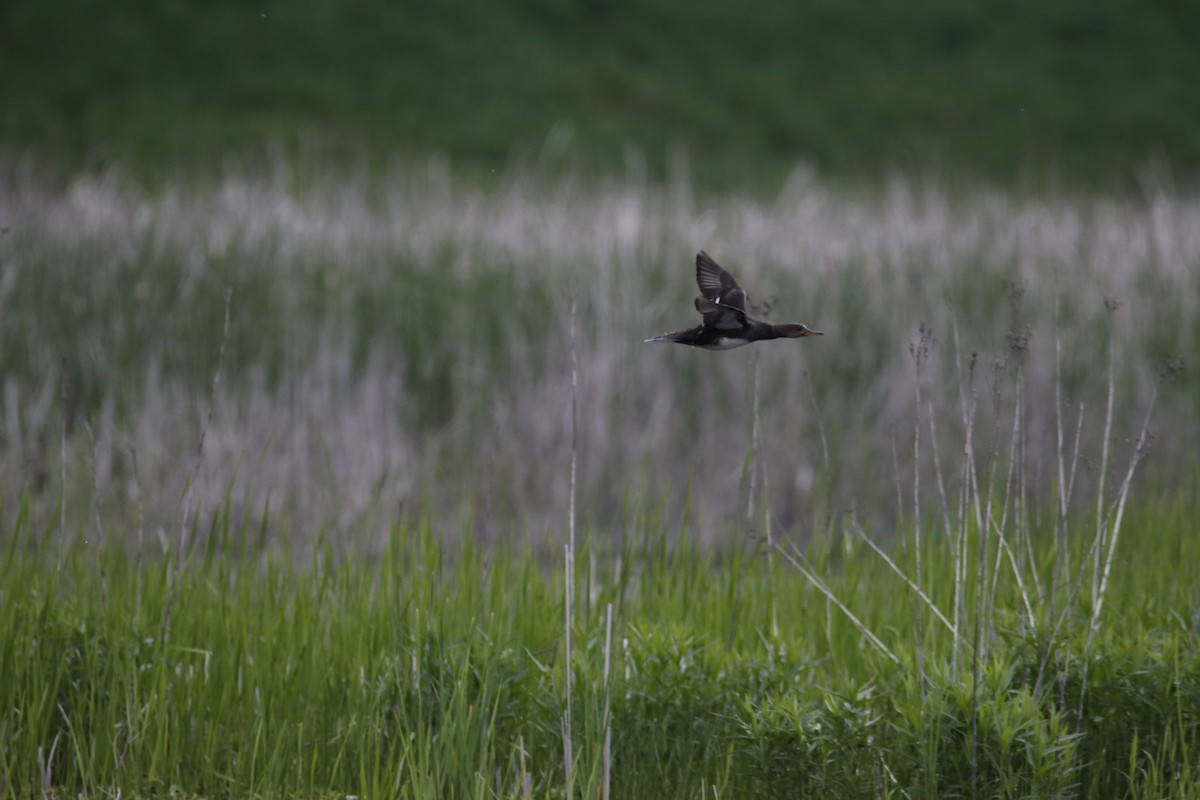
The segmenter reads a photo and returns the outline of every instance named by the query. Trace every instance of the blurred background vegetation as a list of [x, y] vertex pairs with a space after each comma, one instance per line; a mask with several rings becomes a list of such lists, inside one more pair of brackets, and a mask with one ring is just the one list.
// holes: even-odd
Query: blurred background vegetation
[[773, 191], [798, 161], [812, 164], [823, 177], [872, 181], [883, 171], [968, 176], [1002, 184], [1130, 188], [1148, 164], [1190, 179], [1200, 164], [1200, 107], [1194, 89], [1200, 74], [1200, 5], [1188, 0], [1012, 0], [1008, 2], [784, 0], [548, 0], [411, 2], [296, 0], [135, 0], [10, 1], [0, 5], [0, 145], [47, 154], [71, 166], [133, 165], [147, 175], [207, 170], [214, 157], [255, 159], [266, 147], [331, 162], [368, 163], [438, 153], [477, 178], [518, 161], [558, 161], [600, 172], [630, 167], [663, 176], [679, 158], [690, 164], [699, 186]]
[[[567, 506], [562, 465], [574, 441], [581, 448], [580, 509], [598, 526], [621, 527], [629, 503], [693, 514], [705, 537], [746, 515], [756, 486], [784, 529], [856, 508], [888, 527], [904, 462], [893, 444], [912, 440], [917, 382], [908, 346], [930, 325], [939, 350], [924, 393], [939, 403], [941, 446], [960, 453], [962, 387], [978, 354], [981, 377], [1005, 387], [1039, 451], [1033, 488], [1052, 493], [1054, 456], [1071, 442], [1047, 434], [1083, 420], [1084, 456], [1104, 466], [1110, 437], [1127, 457], [1165, 364], [1187, 364], [1200, 346], [1198, 214], [1192, 183], [1200, 165], [1199, 4], [1177, 0], [843, 3], [838, 0], [542, 0], [387, 3], [380, 0], [10, 1], [0, 5], [0, 281], [0, 473], [10, 514], [29, 485], [46, 513], [107, 511], [141, 530], [178, 517], [179, 498], [195, 491], [203, 506], [271, 507], [282, 528], [355, 530], [431, 504], [475, 530], [551, 529]], [[706, 247], [775, 310], [772, 320], [800, 319], [830, 333], [825, 339], [724, 356], [644, 346], [644, 337], [692, 323], [692, 257]], [[1183, 373], [1161, 396], [1155, 486], [1195, 486], [1195, 371]], [[571, 435], [568, 342], [579, 331], [580, 435]], [[1098, 430], [1110, 383], [1116, 381], [1117, 431]], [[993, 401], [988, 413], [1007, 427], [1011, 407]], [[1119, 316], [1105, 311], [1109, 296], [1125, 303]]]

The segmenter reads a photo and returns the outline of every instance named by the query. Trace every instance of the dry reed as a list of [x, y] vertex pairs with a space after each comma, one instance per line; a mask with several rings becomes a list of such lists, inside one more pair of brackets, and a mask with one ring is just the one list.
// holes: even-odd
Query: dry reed
[[[7, 509], [28, 486], [54, 510], [87, 507], [74, 498], [96, 496], [115, 520], [167, 530], [185, 486], [202, 520], [222, 510], [254, 521], [268, 516], [271, 534], [303, 542], [323, 531], [378, 542], [395, 516], [421, 512], [485, 538], [525, 530], [537, 537], [556, 529], [570, 500], [588, 528], [620, 534], [632, 508], [665, 508], [708, 541], [740, 529], [739, 479], [756, 420], [763, 434], [752, 459], [764, 516], [785, 531], [823, 526], [851, 507], [874, 537], [886, 536], [895, 518], [894, 480], [959, 531], [969, 514], [986, 531], [994, 488], [1020, 482], [1018, 515], [1031, 503], [1094, 503], [1098, 517], [1112, 498], [1104, 483], [1110, 461], [1146, 445], [1130, 427], [1155, 396], [1155, 360], [1193, 353], [1200, 300], [1200, 199], [1152, 188], [1142, 197], [1019, 196], [981, 188], [951, 189], [896, 177], [878, 191], [835, 190], [800, 170], [775, 199], [700, 196], [684, 180], [658, 187], [634, 180], [599, 183], [516, 174], [490, 190], [459, 183], [444, 163], [371, 180], [324, 176], [296, 186], [281, 168], [148, 191], [115, 172], [55, 181], [20, 163], [0, 169], [0, 213], [11, 233], [0, 241], [0, 311], [9, 337], [24, 337], [23, 370], [6, 370], [0, 468]], [[171, 369], [164, 344], [150, 339], [125, 363], [111, 358], [105, 336], [164, 282], [179, 289], [180, 303], [214, 303], [207, 278], [218, 262], [232, 275], [236, 297], [229, 346], [276, 336], [282, 354], [227, 364], [207, 425], [203, 384], [213, 372]], [[782, 319], [801, 319], [827, 331], [824, 339], [761, 344], [755, 355], [643, 346], [641, 339], [689, 318], [694, 251], [707, 248]], [[41, 294], [39, 318], [67, 314], [91, 302], [83, 286], [137, 272], [130, 306], [79, 312], [103, 323], [56, 341], [19, 309], [50, 264], [63, 284]], [[1172, 435], [1156, 439], [1154, 481], [1185, 483], [1197, 447], [1194, 398], [1186, 388], [1159, 396], [1155, 420]], [[77, 368], [98, 371], [100, 390], [90, 407], [56, 396]], [[360, 318], [353, 298], [395, 290], [404, 298], [379, 323]], [[892, 468], [889, 447], [924, 417], [928, 444]], [[198, 329], [171, 351], [212, 356], [223, 343], [218, 330]], [[994, 382], [1021, 388], [978, 404], [969, 364]], [[1070, 477], [1064, 476], [1064, 408], [1079, 408]], [[1022, 439], [970, 435], [1008, 422], [1018, 401]], [[426, 351], [406, 349], [405, 337], [433, 324], [446, 328]], [[423, 309], [424, 284], [454, 296], [438, 317]], [[929, 349], [915, 376], [905, 350], [917, 331]], [[569, 483], [560, 478], [562, 453], [578, 456], [578, 475]], [[1015, 286], [1023, 291], [1019, 328], [1005, 298]], [[970, 465], [956, 476], [941, 472], [954, 451]], [[1004, 338], [1015, 331], [1028, 338], [1019, 361]], [[495, 319], [495, 353], [487, 336], [462, 334]], [[1115, 386], [1103, 427], [1091, 409]], [[434, 401], [415, 377], [441, 375]], [[508, 292], [492, 301], [479, 287], [485, 277]], [[578, 351], [567, 346], [577, 302]], [[203, 465], [188, 463], [204, 430]], [[1109, 296], [1125, 303], [1116, 317], [1104, 308]], [[416, 411], [430, 404], [438, 414], [432, 423]], [[755, 359], [762, 361], [756, 413]], [[962, 624], [957, 595], [949, 623]], [[1101, 541], [1094, 565], [1112, 556]]]

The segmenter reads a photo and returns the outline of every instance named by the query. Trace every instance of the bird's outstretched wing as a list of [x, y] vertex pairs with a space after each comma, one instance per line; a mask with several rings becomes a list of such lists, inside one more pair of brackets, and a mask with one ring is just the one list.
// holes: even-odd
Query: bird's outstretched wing
[[696, 310], [701, 313], [703, 326], [720, 330], [742, 330], [746, 325], [746, 313], [739, 308], [703, 298], [698, 296], [694, 302]]
[[[696, 279], [702, 295], [707, 300], [717, 305], [735, 309], [745, 316], [746, 293], [734, 278], [704, 251], [700, 251], [696, 257]], [[698, 303], [697, 310], [701, 310]]]

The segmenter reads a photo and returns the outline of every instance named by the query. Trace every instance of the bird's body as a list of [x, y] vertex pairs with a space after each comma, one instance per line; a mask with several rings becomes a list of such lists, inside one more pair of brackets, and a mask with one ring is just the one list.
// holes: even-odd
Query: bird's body
[[[678, 339], [672, 340], [677, 342], [712, 350], [730, 350], [750, 344], [752, 340], [744, 337], [740, 337], [718, 336], [709, 343], [691, 342], [691, 343]], [[652, 339], [648, 341], [655, 341], [658, 339]]]
[[647, 342], [671, 342], [713, 350], [729, 350], [758, 341], [780, 338], [796, 338], [823, 334], [799, 323], [775, 325], [751, 318], [746, 313], [746, 293], [733, 277], [702, 250], [696, 257], [696, 279], [702, 295], [693, 304], [702, 317], [701, 325], [687, 330], [668, 333], [645, 340]]

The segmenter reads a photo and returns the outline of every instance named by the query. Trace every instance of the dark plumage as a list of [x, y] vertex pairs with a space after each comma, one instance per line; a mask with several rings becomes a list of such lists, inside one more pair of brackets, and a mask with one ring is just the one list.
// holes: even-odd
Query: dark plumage
[[695, 299], [694, 305], [702, 317], [701, 325], [691, 329], [668, 333], [645, 340], [647, 342], [671, 342], [715, 350], [731, 349], [762, 340], [781, 338], [796, 338], [823, 334], [799, 323], [774, 325], [748, 317], [746, 310], [746, 293], [733, 277], [702, 250], [696, 256], [696, 277], [702, 296]]

